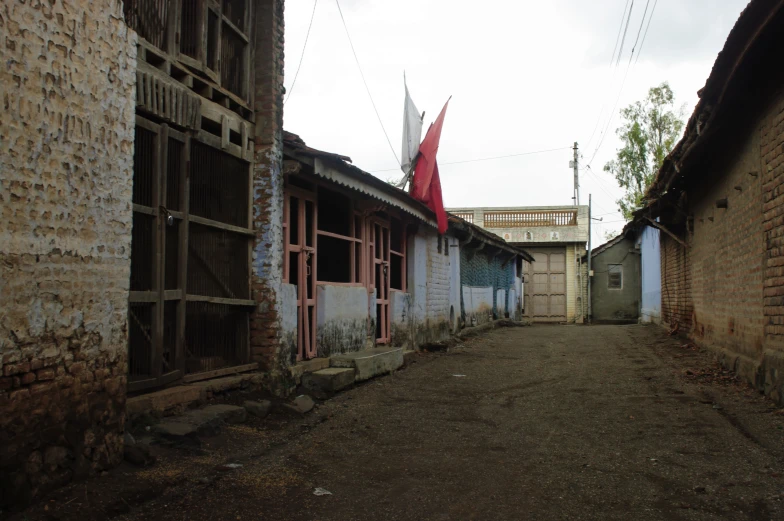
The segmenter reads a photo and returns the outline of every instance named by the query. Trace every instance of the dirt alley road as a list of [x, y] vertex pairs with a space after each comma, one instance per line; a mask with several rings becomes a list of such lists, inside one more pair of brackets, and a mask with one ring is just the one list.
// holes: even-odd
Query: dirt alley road
[[[327, 401], [305, 419], [292, 419], [275, 432], [247, 425], [233, 427], [233, 440], [209, 455], [190, 456], [190, 465], [164, 458], [146, 479], [176, 476], [155, 498], [132, 504], [127, 512], [81, 517], [135, 520], [513, 520], [560, 519], [633, 520], [784, 519], [784, 417], [766, 400], [721, 372], [700, 372], [712, 362], [706, 353], [683, 347], [685, 341], [667, 337], [662, 329], [651, 326], [537, 326], [499, 329], [467, 341], [445, 353], [422, 354], [411, 367], [352, 389]], [[242, 462], [243, 468], [198, 479], [216, 456]], [[66, 519], [67, 506], [52, 501], [50, 510], [32, 509], [24, 519]], [[316, 486], [330, 491], [332, 495], [314, 496]]]

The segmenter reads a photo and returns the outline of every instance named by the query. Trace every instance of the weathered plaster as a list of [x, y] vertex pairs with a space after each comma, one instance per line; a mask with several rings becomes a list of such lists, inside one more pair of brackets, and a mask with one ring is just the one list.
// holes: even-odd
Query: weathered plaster
[[463, 300], [465, 312], [465, 321], [467, 327], [476, 326], [493, 320], [493, 301], [494, 293], [492, 287], [473, 287], [464, 285], [462, 289], [463, 293]]
[[341, 286], [325, 284], [319, 284], [316, 291], [317, 305], [317, 348], [319, 357], [328, 357], [335, 354], [340, 354], [358, 351], [365, 348], [367, 327], [369, 320], [367, 306], [367, 290], [360, 286]]
[[296, 363], [297, 352], [298, 318], [297, 295], [297, 286], [286, 283], [281, 285], [280, 301], [281, 319], [281, 333], [280, 356], [282, 363], [292, 364]]
[[0, 228], [0, 293], [3, 297], [0, 334], [0, 506], [26, 500], [74, 478], [109, 467], [121, 462], [127, 363], [127, 304], [129, 291], [136, 48], [136, 34], [125, 25], [119, 0], [65, 0], [58, 2], [4, 2], [0, 8], [0, 52], [3, 113], [0, 138], [0, 202], [3, 224]]

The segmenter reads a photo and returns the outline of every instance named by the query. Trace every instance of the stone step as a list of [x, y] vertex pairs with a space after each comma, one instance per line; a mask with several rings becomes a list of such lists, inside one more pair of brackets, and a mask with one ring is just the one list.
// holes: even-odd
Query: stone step
[[245, 408], [226, 404], [218, 404], [199, 409], [187, 411], [181, 415], [168, 418], [153, 427], [153, 433], [165, 438], [174, 439], [216, 435], [224, 424], [234, 424], [246, 422], [247, 414]]
[[304, 374], [302, 378], [302, 384], [306, 389], [313, 390], [319, 390], [331, 393], [337, 392], [353, 384], [355, 379], [355, 369], [352, 367], [348, 368], [334, 367], [323, 369], [315, 372]]
[[330, 359], [330, 365], [334, 368], [352, 368], [355, 370], [354, 381], [363, 381], [381, 375], [389, 373], [399, 368], [403, 365], [403, 347], [399, 348], [374, 348], [338, 355], [333, 355]]

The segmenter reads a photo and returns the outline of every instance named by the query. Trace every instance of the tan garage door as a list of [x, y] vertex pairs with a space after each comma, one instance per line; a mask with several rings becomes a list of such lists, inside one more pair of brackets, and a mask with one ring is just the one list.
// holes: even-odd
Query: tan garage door
[[526, 300], [526, 315], [536, 322], [566, 322], [566, 261], [565, 248], [555, 248], [541, 249], [525, 248], [536, 260], [532, 263], [528, 263], [525, 285]]

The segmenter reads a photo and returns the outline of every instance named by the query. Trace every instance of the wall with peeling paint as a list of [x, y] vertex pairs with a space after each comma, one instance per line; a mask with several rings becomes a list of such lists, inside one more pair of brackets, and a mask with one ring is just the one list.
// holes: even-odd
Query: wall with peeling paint
[[0, 329], [0, 508], [33, 498], [54, 487], [118, 464], [122, 460], [127, 366], [127, 308], [129, 288], [132, 217], [132, 179], [136, 53], [136, 34], [124, 24], [121, 3], [115, 0], [76, 1], [57, 2], [3, 2], [1, 10], [0, 82], [4, 107], [0, 132], [0, 289], [2, 304]]
[[325, 284], [319, 284], [316, 291], [317, 307], [316, 333], [317, 343], [317, 352], [319, 357], [328, 357], [332, 355], [358, 351], [365, 348], [369, 318], [367, 305], [368, 301], [368, 294], [366, 288], [362, 286], [345, 286]]
[[450, 245], [457, 244], [457, 240], [450, 236], [439, 236], [436, 230], [428, 226], [421, 226], [416, 235], [409, 237], [407, 246], [408, 258], [408, 277], [407, 288], [411, 295], [411, 327], [413, 331], [413, 348], [446, 340], [451, 336], [453, 330], [451, 316], [457, 316], [457, 311], [452, 307], [456, 299], [452, 291], [452, 279], [456, 277], [450, 265], [455, 254], [450, 254]]
[[465, 323], [467, 327], [471, 327], [483, 324], [492, 321], [494, 310], [493, 306], [494, 294], [492, 287], [473, 287], [464, 285], [462, 288]]

